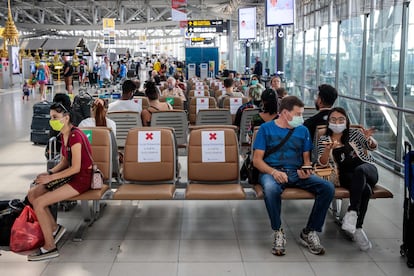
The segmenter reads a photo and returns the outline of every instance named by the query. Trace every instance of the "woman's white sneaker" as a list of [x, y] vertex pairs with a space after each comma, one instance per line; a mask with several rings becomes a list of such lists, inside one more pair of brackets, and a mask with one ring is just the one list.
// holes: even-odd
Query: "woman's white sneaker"
[[361, 251], [366, 251], [372, 248], [372, 245], [363, 229], [361, 228], [357, 228], [354, 234], [354, 240], [358, 245]]
[[351, 211], [353, 210], [349, 211], [345, 214], [343, 219], [342, 222], [342, 226], [341, 228], [345, 231], [350, 232], [348, 233], [354, 234], [356, 230], [356, 225], [358, 216], [357, 215], [356, 211]]

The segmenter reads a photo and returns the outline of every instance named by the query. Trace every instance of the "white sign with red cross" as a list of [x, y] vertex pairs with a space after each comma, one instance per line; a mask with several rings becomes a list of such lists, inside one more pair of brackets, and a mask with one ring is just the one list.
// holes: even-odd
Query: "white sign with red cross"
[[161, 162], [161, 136], [160, 131], [138, 131], [138, 162]]
[[203, 98], [197, 98], [196, 105], [196, 113], [198, 113], [200, 109], [209, 109], [209, 99], [207, 98], [201, 97]]
[[242, 99], [241, 97], [239, 98], [230, 98], [230, 113], [232, 114], [236, 114], [238, 109], [242, 104]]
[[225, 142], [224, 131], [202, 131], [202, 162], [225, 162]]

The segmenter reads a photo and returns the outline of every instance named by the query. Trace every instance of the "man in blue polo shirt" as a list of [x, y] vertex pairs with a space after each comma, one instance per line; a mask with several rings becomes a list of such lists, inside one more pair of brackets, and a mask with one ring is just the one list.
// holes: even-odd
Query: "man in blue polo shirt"
[[[272, 249], [272, 254], [279, 256], [285, 255], [285, 247], [286, 239], [281, 224], [281, 195], [285, 187], [298, 187], [315, 194], [315, 201], [306, 226], [300, 234], [300, 242], [309, 249], [312, 254], [323, 255], [325, 251], [316, 232], [320, 232], [324, 223], [326, 214], [334, 195], [334, 185], [312, 174], [312, 170], [305, 167], [311, 165], [310, 154], [312, 147], [312, 141], [307, 128], [303, 126], [303, 119], [304, 103], [295, 96], [287, 96], [281, 100], [279, 118], [262, 124], [257, 134], [253, 147], [254, 151], [253, 164], [261, 173], [259, 179], [263, 189], [265, 203], [274, 233], [274, 239]], [[277, 151], [269, 153], [271, 148], [275, 148], [280, 145]]]

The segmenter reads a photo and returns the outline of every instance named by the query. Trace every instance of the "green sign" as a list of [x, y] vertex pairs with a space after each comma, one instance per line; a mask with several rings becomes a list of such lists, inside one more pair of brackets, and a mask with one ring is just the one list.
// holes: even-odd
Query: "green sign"
[[87, 137], [90, 144], [91, 142], [92, 144], [92, 130], [82, 130]]
[[167, 97], [166, 100], [166, 102], [170, 104], [170, 105], [174, 105], [174, 98], [172, 97]]

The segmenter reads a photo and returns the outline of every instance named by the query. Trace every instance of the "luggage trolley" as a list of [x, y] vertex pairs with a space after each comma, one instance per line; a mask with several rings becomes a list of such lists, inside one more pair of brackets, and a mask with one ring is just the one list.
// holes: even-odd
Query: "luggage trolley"
[[404, 180], [405, 184], [404, 191], [404, 204], [403, 227], [403, 243], [400, 248], [400, 254], [407, 257], [407, 266], [410, 268], [414, 268], [414, 176], [414, 152], [410, 143], [405, 142], [404, 146], [405, 152], [404, 162], [405, 172], [405, 176]]

